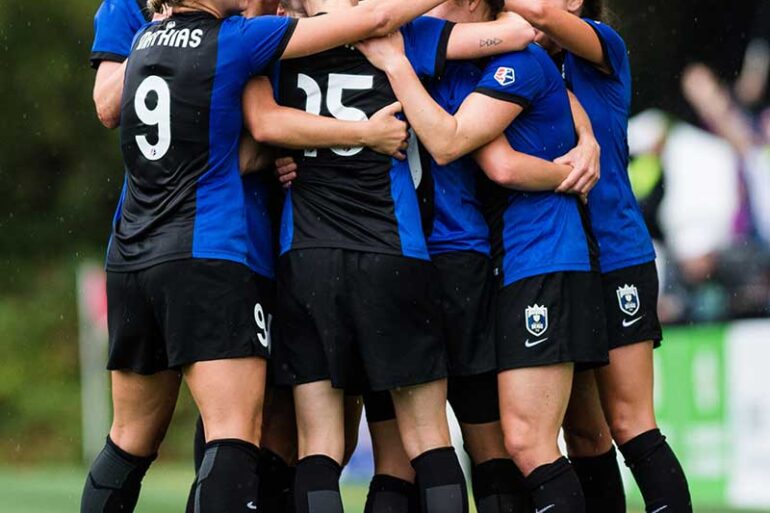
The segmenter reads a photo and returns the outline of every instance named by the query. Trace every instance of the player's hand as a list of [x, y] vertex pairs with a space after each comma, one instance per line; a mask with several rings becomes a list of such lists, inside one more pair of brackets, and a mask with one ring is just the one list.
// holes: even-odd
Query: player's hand
[[582, 196], [586, 196], [596, 184], [600, 178], [600, 147], [597, 141], [591, 137], [583, 137], [575, 148], [563, 156], [553, 161], [557, 164], [563, 164], [572, 166], [573, 170], [556, 190], [555, 192], [575, 194]]
[[406, 149], [408, 140], [407, 123], [397, 118], [396, 115], [402, 111], [401, 103], [394, 102], [375, 113], [367, 122], [367, 130], [365, 138], [365, 145], [375, 151], [402, 160], [406, 158], [405, 154], [403, 153]]
[[390, 66], [404, 58], [405, 54], [403, 36], [399, 30], [389, 35], [383, 37], [370, 39], [360, 42], [355, 45], [358, 50], [369, 60], [371, 64], [381, 70], [386, 71]]
[[292, 157], [285, 157], [276, 159], [275, 163], [276, 169], [276, 175], [282, 187], [289, 188], [293, 180], [297, 179], [297, 170], [298, 168]]

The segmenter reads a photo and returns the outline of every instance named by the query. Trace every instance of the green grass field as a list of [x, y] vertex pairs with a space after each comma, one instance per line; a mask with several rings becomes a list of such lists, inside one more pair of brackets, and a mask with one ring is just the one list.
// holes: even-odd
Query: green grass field
[[[78, 511], [85, 470], [79, 467], [25, 468], [0, 467], [0, 510], [16, 513], [73, 513]], [[182, 513], [192, 477], [190, 469], [180, 465], [160, 464], [152, 468], [145, 479], [141, 498], [136, 510], [137, 513]], [[362, 513], [366, 494], [366, 487], [362, 485], [347, 485], [342, 488], [346, 513]], [[697, 513], [717, 513], [717, 511], [696, 508]], [[718, 513], [739, 513], [721, 509]], [[628, 513], [642, 513], [635, 509]]]

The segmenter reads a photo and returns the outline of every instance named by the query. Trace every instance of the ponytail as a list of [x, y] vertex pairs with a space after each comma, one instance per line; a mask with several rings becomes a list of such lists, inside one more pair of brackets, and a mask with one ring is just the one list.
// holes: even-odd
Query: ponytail
[[170, 8], [179, 5], [183, 3], [183, 0], [147, 0], [147, 7], [150, 12], [155, 13], [162, 13], [166, 8]]

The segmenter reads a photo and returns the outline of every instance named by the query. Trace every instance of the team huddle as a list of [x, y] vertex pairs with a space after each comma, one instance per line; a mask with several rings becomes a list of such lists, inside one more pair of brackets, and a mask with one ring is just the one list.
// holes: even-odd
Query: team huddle
[[[446, 402], [457, 416], [471, 464], [470, 484], [478, 513], [626, 512], [616, 445], [641, 489], [647, 513], [691, 513], [687, 478], [654, 421], [652, 353], [663, 337], [656, 312], [658, 285], [654, 249], [629, 183], [627, 133], [632, 81], [626, 47], [618, 33], [600, 21], [605, 13], [601, 0], [300, 0], [282, 0], [278, 6], [254, 0], [104, 0], [97, 11], [91, 62], [97, 72], [93, 98], [102, 123], [119, 129], [125, 176], [106, 257], [109, 333], [108, 369], [112, 372], [114, 419], [106, 444], [89, 471], [81, 503], [82, 513], [130, 513], [136, 506], [143, 477], [158, 453], [184, 379], [200, 412], [195, 441], [195, 477], [187, 504], [187, 512], [342, 513], [339, 476], [355, 446], [363, 405], [372, 438], [375, 467], [365, 513], [468, 513], [466, 479], [449, 436]], [[563, 430], [568, 455], [562, 455], [557, 439]]]

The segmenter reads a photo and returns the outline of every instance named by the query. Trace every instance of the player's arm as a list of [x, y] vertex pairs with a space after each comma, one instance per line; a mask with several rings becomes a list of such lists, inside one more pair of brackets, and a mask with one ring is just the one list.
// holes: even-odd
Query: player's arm
[[565, 164], [572, 167], [572, 173], [557, 187], [557, 192], [572, 193], [582, 195], [587, 195], [600, 179], [600, 157], [601, 149], [595, 137], [590, 119], [581, 104], [572, 92], [568, 91], [571, 110], [578, 139], [577, 145], [565, 155], [554, 161], [559, 164]]
[[241, 175], [244, 175], [261, 171], [266, 169], [272, 167], [275, 157], [275, 153], [273, 149], [267, 145], [255, 141], [249, 133], [244, 132], [241, 137], [239, 145], [239, 170]]
[[95, 105], [98, 118], [103, 125], [108, 128], [113, 129], [119, 126], [124, 77], [126, 66], [126, 61], [120, 63], [112, 61], [102, 61], [97, 70], [93, 93], [93, 100]]
[[300, 19], [282, 55], [282, 60], [309, 55], [342, 45], [351, 43], [371, 37], [383, 36], [395, 31], [402, 25], [440, 4], [446, 0], [367, 0], [352, 8], [333, 12], [320, 16]]
[[272, 87], [268, 79], [263, 76], [250, 80], [245, 89], [243, 103], [245, 124], [256, 142], [293, 149], [367, 146], [376, 151], [399, 158], [405, 158], [401, 152], [406, 149], [407, 131], [406, 123], [396, 118], [396, 114], [401, 111], [400, 105], [395, 103], [380, 110], [369, 119], [364, 121], [347, 121], [311, 114], [301, 110], [278, 105], [274, 98]]
[[385, 72], [410, 124], [427, 150], [440, 166], [451, 162], [471, 152], [496, 138], [523, 110], [520, 105], [473, 92], [467, 97], [454, 116], [448, 113], [433, 100], [420, 81], [403, 51], [403, 37], [397, 32], [387, 37], [366, 41], [359, 44], [359, 48], [373, 64]]
[[514, 13], [502, 12], [494, 22], [460, 23], [454, 26], [448, 40], [447, 49], [447, 59], [456, 60], [475, 59], [523, 49], [534, 40], [535, 32], [532, 26], [520, 16]]
[[595, 29], [584, 20], [564, 10], [539, 0], [505, 0], [505, 9], [518, 13], [536, 28], [545, 33], [560, 46], [571, 53], [592, 63], [607, 73], [611, 73], [601, 40]]
[[475, 151], [473, 155], [475, 160], [490, 180], [506, 188], [524, 191], [554, 191], [569, 175], [573, 167], [565, 164], [559, 164], [519, 152], [512, 148], [504, 134], [500, 134], [495, 140]]

